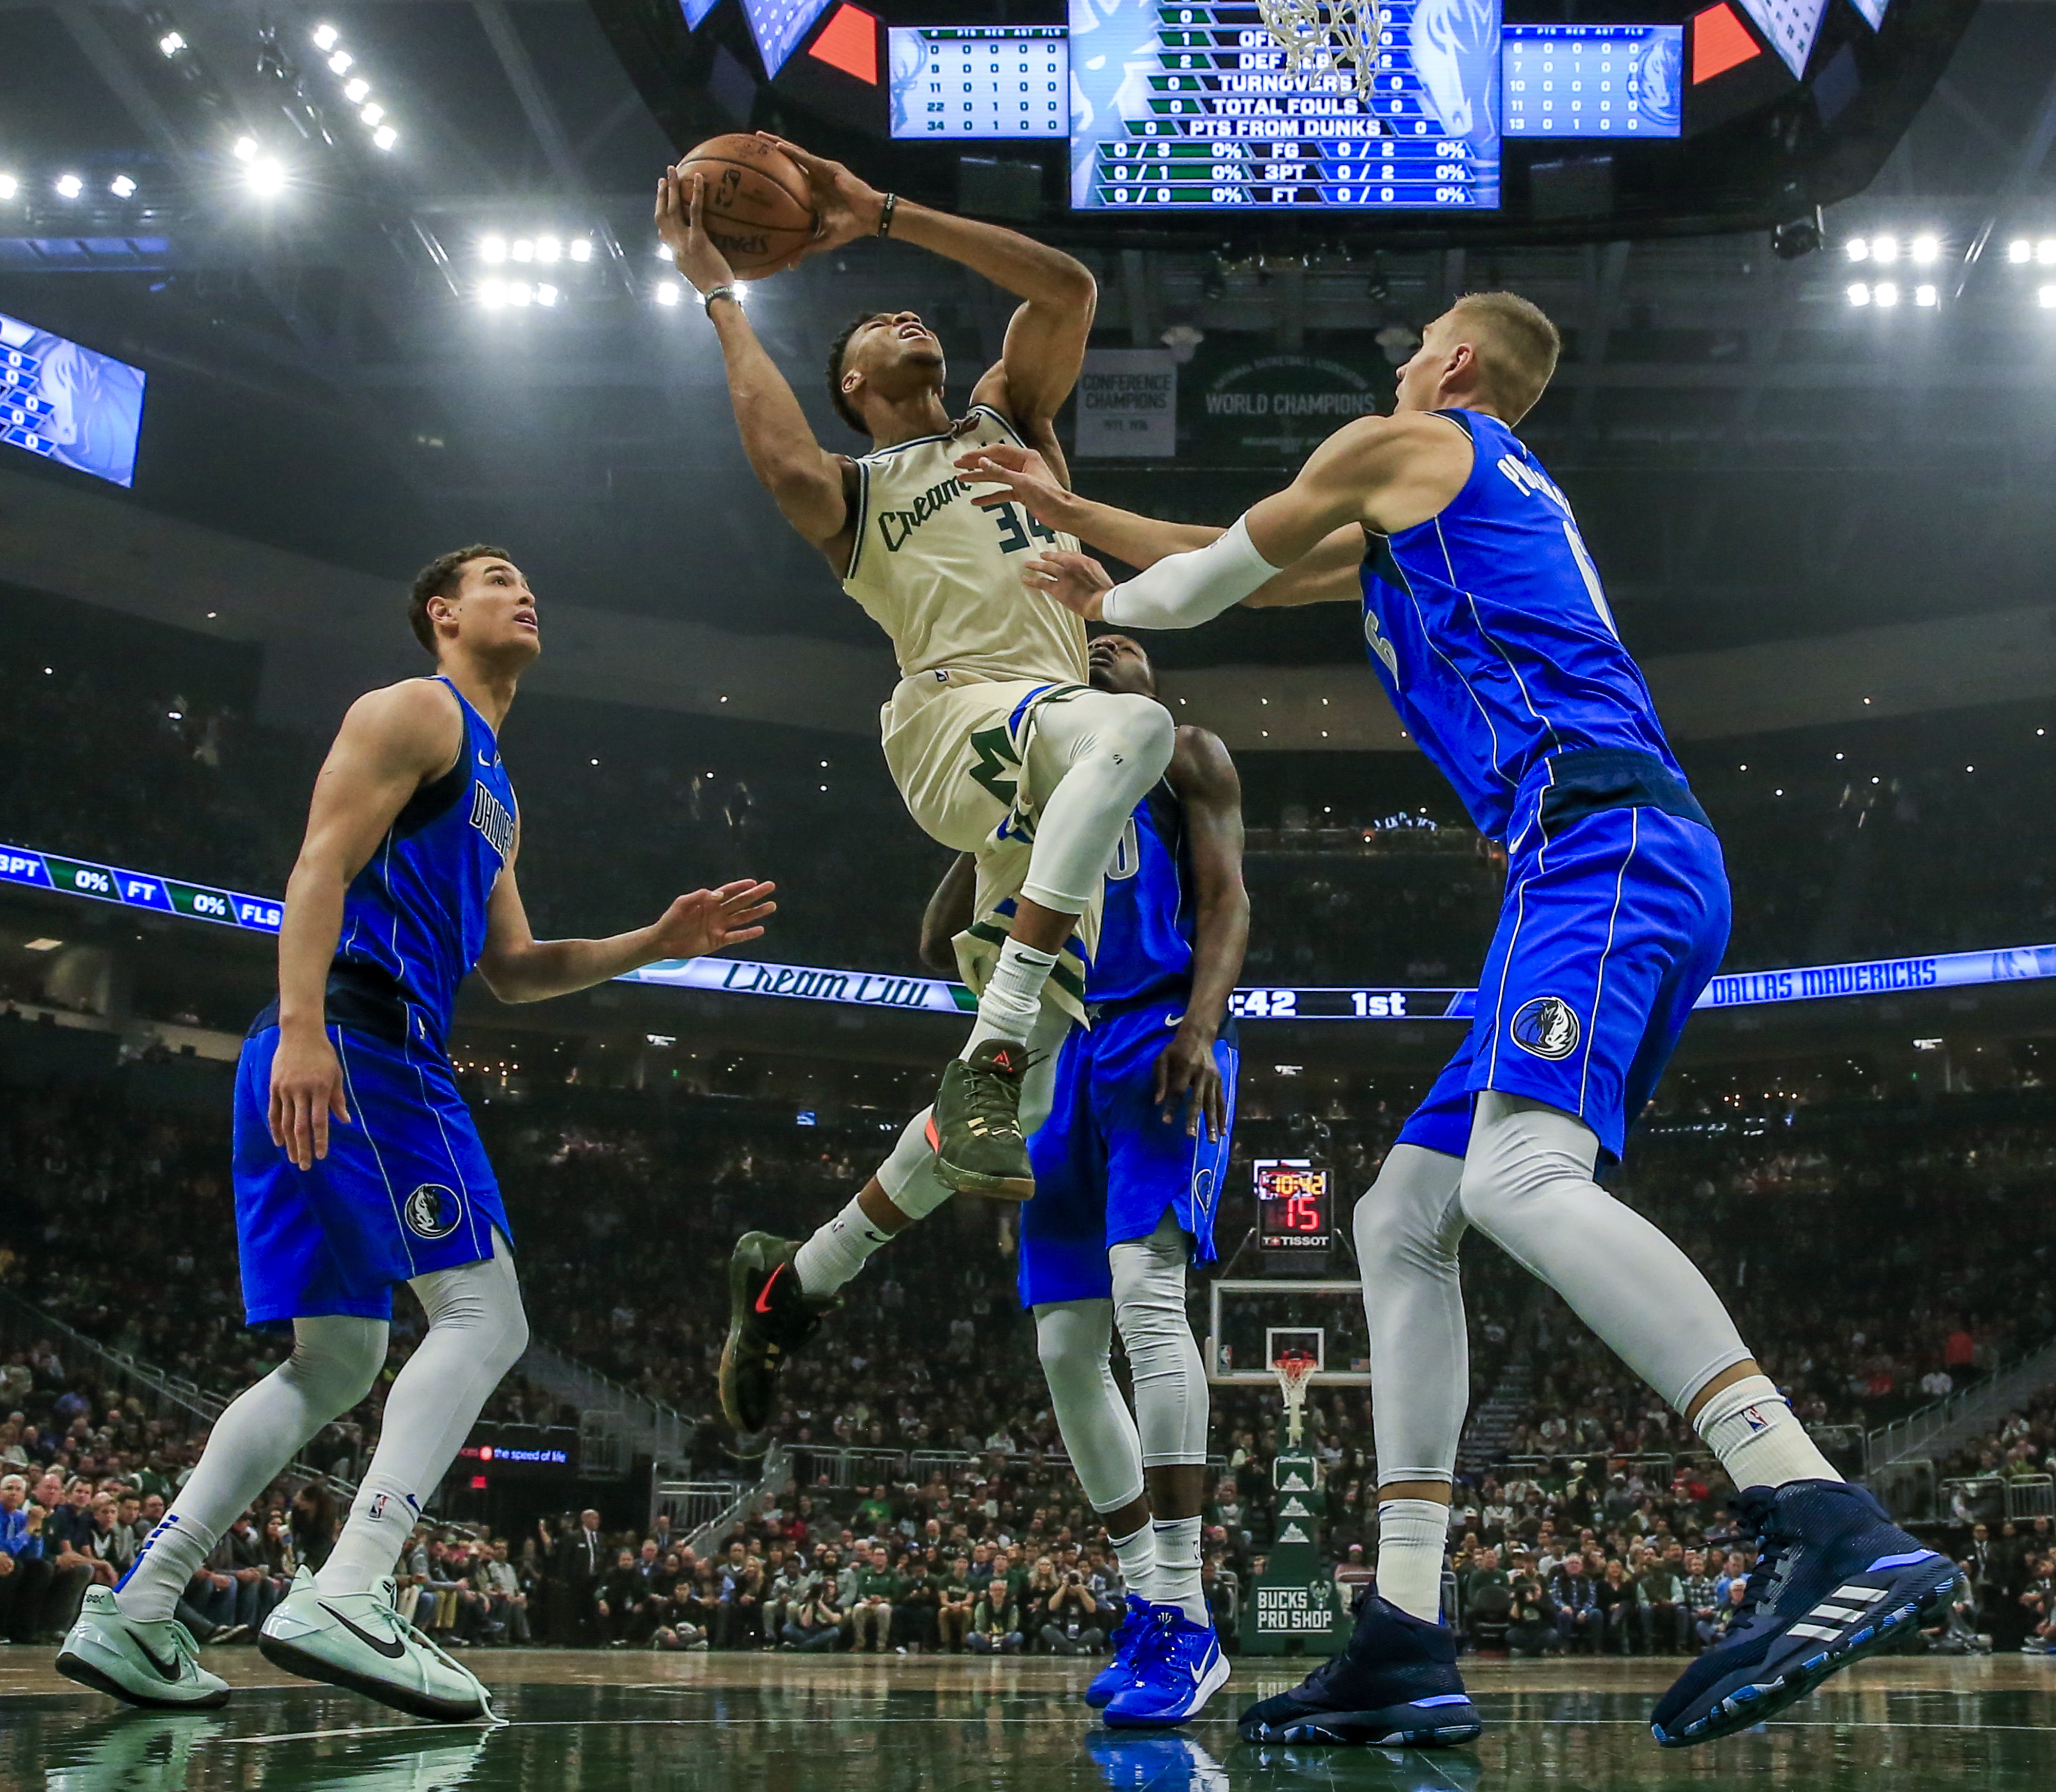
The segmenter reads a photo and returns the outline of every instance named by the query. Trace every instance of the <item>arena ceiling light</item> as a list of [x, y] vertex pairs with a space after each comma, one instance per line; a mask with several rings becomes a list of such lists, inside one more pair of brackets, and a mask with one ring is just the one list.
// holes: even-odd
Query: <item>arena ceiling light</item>
[[2038, 300], [2040, 308], [2046, 310], [2056, 310], [2056, 285], [2044, 285], [2038, 290]]
[[54, 190], [60, 196], [67, 199], [77, 199], [83, 191], [83, 180], [77, 174], [66, 172], [58, 176], [53, 183]]
[[359, 120], [370, 133], [371, 144], [382, 152], [389, 152], [397, 145], [399, 132], [388, 120], [386, 108], [372, 98], [372, 85], [362, 73], [352, 74], [358, 59], [342, 45], [340, 31], [331, 22], [323, 22], [315, 26], [310, 35], [315, 48], [325, 55], [328, 69], [342, 82], [341, 91], [345, 101], [357, 110]]
[[655, 302], [662, 306], [675, 307], [680, 304], [682, 296], [682, 289], [678, 282], [672, 281], [664, 281], [658, 283], [654, 289]]
[[189, 47], [181, 34], [174, 30], [167, 32], [158, 39], [157, 46], [161, 54], [168, 60], [175, 58]]
[[137, 182], [125, 173], [116, 175], [109, 184], [109, 191], [117, 199], [126, 199], [132, 196], [137, 190]]
[[13, 199], [18, 193], [21, 186], [18, 177], [11, 173], [0, 172], [0, 200]]

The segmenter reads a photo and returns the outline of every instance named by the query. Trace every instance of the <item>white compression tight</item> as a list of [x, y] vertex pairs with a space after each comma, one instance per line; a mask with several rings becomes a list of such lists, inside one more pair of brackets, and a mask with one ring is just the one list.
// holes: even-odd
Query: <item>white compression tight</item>
[[118, 1593], [118, 1605], [126, 1616], [145, 1622], [169, 1618], [191, 1578], [222, 1535], [298, 1452], [326, 1424], [359, 1403], [370, 1390], [386, 1356], [388, 1327], [384, 1320], [334, 1315], [295, 1320], [293, 1351], [273, 1372], [231, 1402], [214, 1424], [200, 1464], [144, 1545]]
[[1026, 787], [1038, 802], [1034, 839], [1022, 894], [1028, 899], [1061, 914], [1082, 914], [1094, 895], [1134, 807], [1164, 772], [1172, 756], [1176, 728], [1168, 710], [1152, 698], [1086, 689], [1038, 709], [1026, 756]]
[[[1114, 1298], [1043, 1304], [1035, 1308], [1038, 1352], [1062, 1435], [1089, 1503], [1100, 1513], [1116, 1511], [1143, 1496], [1145, 1468], [1204, 1462], [1209, 1403], [1204, 1367], [1185, 1311], [1185, 1275], [1190, 1242], [1168, 1212], [1149, 1238], [1115, 1245], [1109, 1251]], [[1112, 1331], [1117, 1322], [1130, 1362], [1137, 1404], [1132, 1415], [1113, 1375], [1110, 1361]]]
[[528, 1347], [528, 1330], [510, 1246], [496, 1230], [492, 1258], [414, 1277], [410, 1283], [429, 1320], [427, 1334], [395, 1379], [386, 1398], [377, 1447], [334, 1550], [316, 1577], [322, 1591], [329, 1595], [368, 1591], [392, 1569], [426, 1500], [448, 1469], [492, 1391]]
[[1379, 1481], [1450, 1481], [1469, 1391], [1464, 1315], [1457, 1270], [1458, 1243], [1473, 1225], [1561, 1296], [1587, 1326], [1681, 1413], [1711, 1379], [1750, 1356], [1718, 1296], [1682, 1251], [1647, 1220], [1603, 1192], [1592, 1178], [1599, 1147], [1594, 1134], [1575, 1117], [1535, 1102], [1488, 1090], [1478, 1095], [1468, 1153], [1464, 1159], [1399, 1145], [1355, 1211], [1355, 1235], [1370, 1335]]

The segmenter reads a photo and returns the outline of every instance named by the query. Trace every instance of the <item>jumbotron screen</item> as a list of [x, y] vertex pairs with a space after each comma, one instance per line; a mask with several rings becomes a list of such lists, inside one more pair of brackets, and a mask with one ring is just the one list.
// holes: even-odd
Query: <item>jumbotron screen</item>
[[763, 119], [903, 196], [1008, 222], [1068, 241], [1221, 240], [1224, 222], [1287, 215], [1327, 228], [1359, 221], [1392, 246], [1602, 239], [1777, 226], [1859, 191], [1877, 174], [1945, 65], [1977, 0], [1390, 0], [1382, 14], [1367, 93], [1350, 68], [1318, 49], [1296, 65], [1251, 0], [590, 0], [663, 128], [681, 152], [743, 120]]

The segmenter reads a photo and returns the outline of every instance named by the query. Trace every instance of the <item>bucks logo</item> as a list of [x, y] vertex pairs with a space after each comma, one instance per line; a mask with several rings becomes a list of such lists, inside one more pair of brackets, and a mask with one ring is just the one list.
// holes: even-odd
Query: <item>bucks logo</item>
[[455, 1191], [442, 1185], [425, 1183], [419, 1186], [407, 1197], [401, 1208], [403, 1221], [409, 1230], [426, 1240], [439, 1240], [454, 1230], [462, 1218], [462, 1202]]
[[1533, 1055], [1553, 1061], [1567, 1058], [1576, 1049], [1582, 1032], [1579, 1019], [1568, 1003], [1558, 997], [1545, 996], [1530, 1001], [1516, 1011], [1508, 1030], [1516, 1044]]

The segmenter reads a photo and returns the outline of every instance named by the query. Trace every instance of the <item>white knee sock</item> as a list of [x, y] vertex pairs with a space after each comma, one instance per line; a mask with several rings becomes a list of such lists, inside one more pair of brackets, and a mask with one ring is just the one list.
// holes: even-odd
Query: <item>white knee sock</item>
[[1157, 1557], [1156, 1543], [1151, 1525], [1146, 1522], [1126, 1537], [1109, 1538], [1121, 1567], [1121, 1577], [1128, 1591], [1142, 1599], [1153, 1602], [1158, 1598], [1155, 1590]]
[[370, 1391], [386, 1358], [388, 1328], [385, 1321], [346, 1315], [296, 1320], [293, 1352], [278, 1368], [231, 1403], [215, 1423], [199, 1466], [141, 1547], [117, 1596], [122, 1614], [140, 1623], [170, 1618], [188, 1583], [221, 1536], [321, 1427], [355, 1406]]
[[1841, 1477], [1819, 1451], [1769, 1378], [1760, 1375], [1746, 1376], [1708, 1399], [1693, 1422], [1738, 1490], [1755, 1486], [1777, 1487], [1799, 1480], [1841, 1481]]
[[1488, 1090], [1479, 1094], [1461, 1182], [1461, 1202], [1467, 1219], [1563, 1297], [1579, 1317], [1634, 1371], [1681, 1412], [1698, 1388], [1750, 1356], [1718, 1296], [1678, 1247], [1645, 1218], [1603, 1191], [1591, 1178], [1598, 1147], [1595, 1135], [1576, 1117], [1532, 1101]]
[[1182, 1518], [1156, 1520], [1153, 1524], [1156, 1554], [1154, 1592], [1149, 1596], [1154, 1603], [1179, 1605], [1189, 1621], [1205, 1626], [1212, 1621], [1203, 1590], [1201, 1574], [1202, 1520], [1196, 1516]]
[[1376, 1593], [1389, 1604], [1425, 1622], [1436, 1623], [1440, 1618], [1442, 1574], [1446, 1549], [1449, 1507], [1443, 1502], [1416, 1498], [1380, 1500], [1378, 1552], [1375, 1573]]
[[1136, 1422], [1145, 1468], [1204, 1463], [1210, 1400], [1203, 1360], [1191, 1328], [1184, 1301], [1190, 1240], [1168, 1210], [1150, 1237], [1115, 1245], [1109, 1253], [1114, 1293], [1114, 1313], [1131, 1367]]
[[1450, 1482], [1469, 1392], [1467, 1336], [1458, 1270], [1458, 1245], [1467, 1226], [1458, 1198], [1462, 1159], [1402, 1143], [1391, 1148], [1372, 1187], [1356, 1203], [1354, 1228], [1374, 1379], [1373, 1423], [1378, 1474], [1386, 1484], [1421, 1481]]
[[967, 1060], [977, 1048], [994, 1038], [1018, 1044], [1026, 1042], [1040, 1013], [1042, 990], [1056, 962], [1056, 956], [1009, 938], [979, 1001], [973, 1029], [959, 1056]]
[[510, 1246], [496, 1230], [492, 1258], [412, 1279], [429, 1321], [428, 1333], [394, 1380], [386, 1396], [378, 1445], [336, 1547], [316, 1577], [320, 1592], [328, 1596], [367, 1592], [389, 1573], [426, 1501], [447, 1470], [492, 1391], [526, 1348], [528, 1333]]
[[1136, 1424], [1113, 1376], [1109, 1360], [1113, 1312], [1111, 1301], [1088, 1300], [1038, 1305], [1034, 1309], [1038, 1348], [1059, 1431], [1088, 1501], [1098, 1513], [1116, 1512], [1143, 1497], [1145, 1477]]
[[1035, 835], [1022, 894], [1028, 899], [1061, 913], [1081, 914], [1094, 896], [1134, 807], [1167, 769], [1175, 743], [1175, 725], [1168, 710], [1152, 698], [1085, 690], [1037, 710], [1024, 760], [1025, 784], [1036, 804]]

